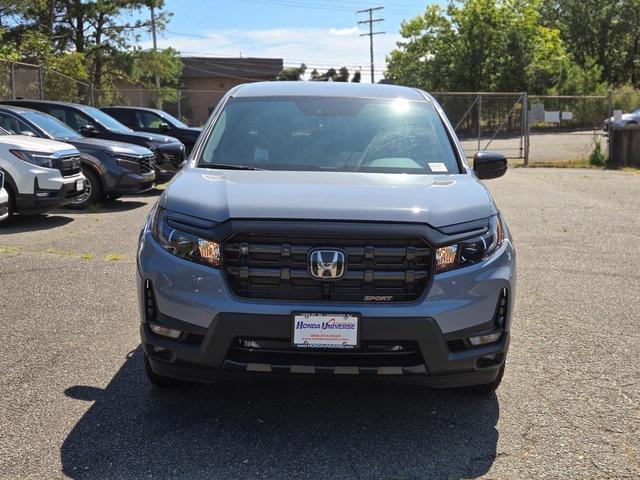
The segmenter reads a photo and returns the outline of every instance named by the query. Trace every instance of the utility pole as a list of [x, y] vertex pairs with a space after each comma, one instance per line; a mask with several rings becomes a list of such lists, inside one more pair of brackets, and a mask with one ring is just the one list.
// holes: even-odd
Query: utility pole
[[373, 12], [384, 9], [383, 5], [378, 7], [374, 7], [357, 11], [356, 14], [368, 13], [368, 20], [358, 21], [358, 24], [369, 24], [369, 33], [364, 34], [360, 34], [360, 36], [368, 36], [370, 43], [370, 63], [371, 83], [375, 83], [374, 72], [374, 60], [373, 39], [374, 35], [381, 35], [387, 32], [382, 31], [374, 32], [373, 27], [374, 23], [383, 21], [385, 18], [373, 18]]
[[[154, 1], [152, 0], [149, 5], [151, 18], [151, 28], [152, 34], [153, 48], [154, 54], [157, 53], [157, 48], [156, 25], [154, 7]], [[162, 101], [160, 89], [160, 79], [156, 70], [154, 74], [155, 85], [157, 90], [156, 105], [157, 109], [162, 109]]]

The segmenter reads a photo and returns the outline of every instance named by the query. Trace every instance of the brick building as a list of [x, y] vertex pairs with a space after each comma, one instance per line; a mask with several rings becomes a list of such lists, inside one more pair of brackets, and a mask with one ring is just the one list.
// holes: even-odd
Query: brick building
[[183, 89], [181, 103], [183, 114], [189, 118], [192, 125], [199, 125], [204, 123], [219, 100], [229, 89], [239, 84], [250, 82], [273, 80], [283, 68], [283, 60], [272, 58], [225, 58], [203, 57], [182, 57], [183, 63], [182, 83]]

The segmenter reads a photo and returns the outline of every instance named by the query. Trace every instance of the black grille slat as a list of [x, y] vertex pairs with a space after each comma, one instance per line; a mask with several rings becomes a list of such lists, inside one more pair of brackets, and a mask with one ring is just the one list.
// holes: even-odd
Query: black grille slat
[[147, 173], [152, 172], [155, 168], [155, 160], [154, 156], [146, 156], [140, 158], [140, 165], [141, 173]]
[[[421, 296], [429, 283], [432, 275], [432, 251], [428, 244], [421, 239], [394, 238], [380, 239], [342, 237], [330, 232], [322, 238], [280, 235], [269, 236], [239, 235], [232, 234], [223, 245], [223, 268], [228, 284], [236, 295], [247, 298], [291, 300], [362, 302], [403, 302], [415, 300]], [[336, 280], [319, 280], [311, 276], [308, 267], [308, 256], [310, 251], [318, 248], [335, 248], [344, 251], [347, 256], [347, 268], [343, 278]]]
[[59, 170], [63, 177], [68, 177], [76, 175], [81, 172], [81, 160], [79, 155], [65, 155], [58, 158], [53, 161], [53, 167]]

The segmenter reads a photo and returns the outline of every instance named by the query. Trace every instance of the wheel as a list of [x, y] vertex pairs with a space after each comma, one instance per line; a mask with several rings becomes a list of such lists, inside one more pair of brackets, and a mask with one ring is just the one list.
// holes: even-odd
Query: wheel
[[481, 395], [485, 395], [490, 394], [496, 391], [500, 385], [504, 374], [506, 362], [505, 362], [500, 369], [496, 378], [493, 382], [486, 384], [478, 385], [471, 388], [476, 393]]
[[144, 358], [144, 362], [145, 372], [148, 379], [151, 384], [155, 387], [161, 389], [169, 389], [177, 387], [183, 385], [185, 382], [172, 378], [160, 375], [154, 373], [151, 367], [150, 362], [147, 355], [145, 353]]
[[102, 192], [102, 187], [100, 179], [96, 173], [89, 168], [83, 167], [82, 172], [86, 179], [84, 193], [74, 198], [69, 207], [73, 209], [84, 209], [102, 200], [103, 197]]

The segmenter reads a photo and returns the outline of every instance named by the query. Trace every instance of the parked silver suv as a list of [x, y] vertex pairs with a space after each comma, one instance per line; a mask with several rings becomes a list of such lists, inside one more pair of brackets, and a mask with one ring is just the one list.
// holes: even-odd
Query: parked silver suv
[[453, 130], [436, 100], [422, 91], [405, 87], [311, 82], [274, 82], [242, 85], [230, 91], [217, 106], [193, 150], [189, 165], [164, 191], [141, 233], [137, 266], [142, 338], [147, 374], [154, 385], [173, 385], [178, 380], [208, 381], [231, 372], [266, 374], [393, 376], [415, 377], [434, 387], [477, 386], [484, 391], [497, 388], [503, 375], [515, 292], [515, 252], [509, 231], [488, 191], [478, 179], [502, 176], [507, 168], [505, 156], [486, 152], [477, 155], [471, 170]]

